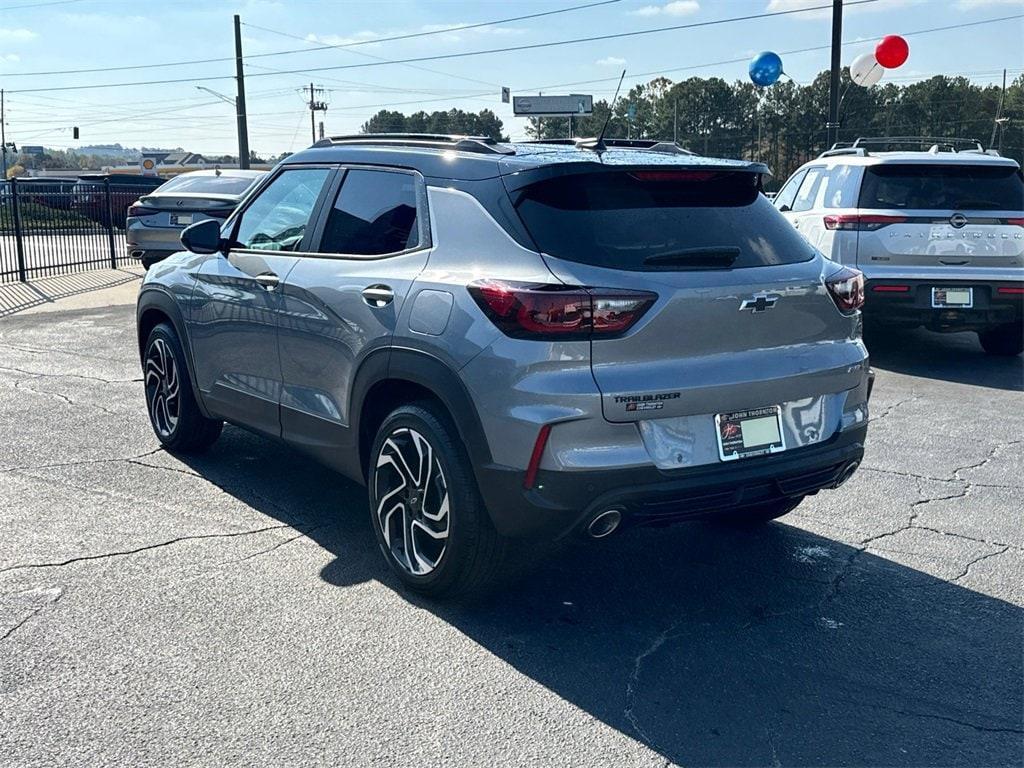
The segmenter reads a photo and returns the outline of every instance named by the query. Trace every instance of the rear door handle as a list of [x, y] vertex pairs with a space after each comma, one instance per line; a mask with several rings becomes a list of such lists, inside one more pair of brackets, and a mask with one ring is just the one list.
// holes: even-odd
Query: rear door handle
[[254, 276], [254, 280], [266, 290], [268, 291], [272, 291], [276, 289], [280, 283], [280, 279], [278, 275], [269, 272]]
[[361, 293], [363, 299], [369, 306], [379, 308], [385, 307], [394, 300], [394, 293], [390, 286], [379, 284], [366, 287]]

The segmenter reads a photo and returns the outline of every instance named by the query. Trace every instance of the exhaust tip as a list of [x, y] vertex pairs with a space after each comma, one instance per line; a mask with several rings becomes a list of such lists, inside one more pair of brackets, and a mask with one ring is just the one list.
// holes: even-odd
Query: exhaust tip
[[589, 537], [596, 539], [604, 538], [615, 532], [618, 528], [622, 520], [622, 512], [616, 508], [612, 508], [603, 511], [594, 516], [586, 527], [586, 532]]
[[860, 462], [858, 461], [852, 461], [843, 468], [832, 487], [833, 489], [838, 488], [846, 482], [855, 472], [859, 466]]

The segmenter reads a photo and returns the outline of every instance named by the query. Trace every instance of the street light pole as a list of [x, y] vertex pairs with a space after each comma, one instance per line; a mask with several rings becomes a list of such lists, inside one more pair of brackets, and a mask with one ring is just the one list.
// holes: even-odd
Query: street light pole
[[250, 169], [250, 157], [247, 126], [243, 63], [240, 23], [240, 16], [236, 14], [234, 18], [235, 51], [236, 57], [237, 96], [235, 101], [237, 125], [239, 152], [239, 169]]
[[839, 117], [839, 93], [841, 65], [842, 26], [843, 0], [833, 0], [832, 22], [831, 57], [829, 115], [826, 126], [827, 132], [827, 144], [826, 148], [830, 148], [838, 139]]

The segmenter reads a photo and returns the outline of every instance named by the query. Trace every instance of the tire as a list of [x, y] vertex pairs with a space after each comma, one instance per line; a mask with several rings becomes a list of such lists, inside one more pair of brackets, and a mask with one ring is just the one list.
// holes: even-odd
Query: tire
[[750, 527], [764, 524], [788, 514], [800, 504], [804, 497], [788, 498], [782, 500], [764, 504], [741, 508], [715, 519], [726, 525], [737, 527]]
[[408, 589], [435, 598], [481, 593], [494, 582], [508, 551], [508, 541], [495, 531], [476, 484], [468, 456], [451, 420], [441, 408], [427, 401], [397, 407], [381, 424], [371, 449], [367, 481], [371, 524], [384, 558]]
[[169, 323], [160, 323], [152, 330], [147, 341], [143, 358], [143, 378], [146, 396], [147, 410], [156, 437], [168, 451], [186, 453], [198, 453], [206, 450], [218, 439], [223, 427], [223, 421], [204, 418], [195, 399], [182, 346], [174, 328]]
[[1013, 356], [1021, 354], [1024, 349], [1024, 324], [1009, 323], [978, 332], [978, 337], [981, 345], [985, 352], [991, 355], [1006, 356]]

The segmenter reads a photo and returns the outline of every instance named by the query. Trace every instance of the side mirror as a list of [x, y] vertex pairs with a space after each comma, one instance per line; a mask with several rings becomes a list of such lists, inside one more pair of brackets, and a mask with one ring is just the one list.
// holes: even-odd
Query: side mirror
[[180, 240], [185, 249], [196, 254], [213, 254], [222, 251], [221, 222], [211, 219], [207, 219], [188, 226], [181, 232]]

